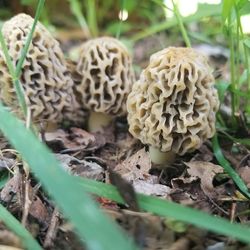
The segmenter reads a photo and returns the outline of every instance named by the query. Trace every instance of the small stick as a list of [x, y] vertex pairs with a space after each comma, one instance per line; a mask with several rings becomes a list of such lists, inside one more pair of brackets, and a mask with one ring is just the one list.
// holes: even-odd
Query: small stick
[[21, 221], [23, 226], [26, 226], [27, 218], [29, 213], [29, 209], [32, 202], [29, 196], [29, 195], [30, 179], [29, 181], [28, 176], [26, 176], [25, 179], [24, 197], [24, 207], [22, 216], [22, 220]]
[[235, 218], [236, 211], [237, 203], [233, 202], [231, 206], [230, 215], [230, 222], [234, 222]]
[[53, 245], [53, 241], [55, 238], [57, 233], [59, 221], [59, 213], [58, 208], [55, 208], [51, 217], [51, 222], [47, 231], [43, 245], [45, 248]]

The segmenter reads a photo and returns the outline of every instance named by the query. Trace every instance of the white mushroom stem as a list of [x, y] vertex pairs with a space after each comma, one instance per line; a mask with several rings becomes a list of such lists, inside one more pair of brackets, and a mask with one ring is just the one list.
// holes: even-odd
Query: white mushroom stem
[[48, 121], [40, 121], [42, 122], [38, 122], [34, 124], [39, 128], [40, 131], [49, 132], [53, 132], [57, 130], [58, 128], [58, 124], [56, 122]]
[[58, 128], [58, 124], [54, 122], [48, 121], [50, 122], [47, 122], [45, 131], [48, 132], [53, 132], [57, 130]]
[[88, 130], [91, 132], [95, 132], [99, 131], [104, 127], [110, 124], [112, 120], [112, 117], [106, 114], [102, 113], [95, 112], [91, 112], [88, 121]]
[[153, 163], [162, 165], [162, 166], [166, 167], [172, 164], [175, 160], [176, 155], [175, 153], [171, 151], [167, 152], [162, 152], [158, 149], [154, 147], [150, 146], [149, 148], [149, 152], [151, 160]]

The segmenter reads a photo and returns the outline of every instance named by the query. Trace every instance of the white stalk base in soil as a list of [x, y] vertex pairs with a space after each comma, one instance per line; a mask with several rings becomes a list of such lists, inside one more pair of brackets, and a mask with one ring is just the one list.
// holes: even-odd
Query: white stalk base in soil
[[99, 131], [104, 127], [110, 124], [112, 120], [112, 117], [108, 115], [103, 113], [91, 112], [88, 121], [88, 131], [91, 132], [95, 132]]
[[158, 149], [154, 147], [150, 146], [149, 148], [149, 152], [150, 156], [152, 162], [156, 164], [160, 164], [163, 167], [167, 167], [171, 165], [175, 160], [176, 155], [175, 153], [171, 151], [167, 152], [162, 152]]

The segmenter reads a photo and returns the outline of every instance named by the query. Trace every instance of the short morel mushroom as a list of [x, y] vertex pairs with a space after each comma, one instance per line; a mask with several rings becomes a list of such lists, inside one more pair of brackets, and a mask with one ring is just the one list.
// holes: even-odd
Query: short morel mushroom
[[173, 155], [177, 154], [181, 155], [199, 148], [204, 141], [214, 135], [215, 129], [216, 112], [219, 106], [219, 102], [217, 92], [214, 86], [214, 79], [206, 57], [191, 48], [181, 48], [171, 47], [155, 53], [151, 56], [149, 65], [142, 72], [139, 79], [133, 86], [132, 92], [129, 94], [127, 102], [129, 129], [130, 133], [135, 137], [141, 140], [141, 142], [150, 146], [150, 153], [152, 161], [158, 164], [169, 163], [173, 160]]
[[[84, 120], [84, 114], [80, 109], [73, 94], [73, 81], [67, 68], [63, 53], [60, 48], [59, 44], [46, 29], [42, 24], [38, 22], [27, 54], [23, 65], [21, 74], [20, 81], [24, 90], [27, 105], [31, 112], [31, 117], [34, 122], [46, 121], [56, 123], [61, 122], [64, 118], [75, 122], [79, 122]], [[2, 30], [8, 49], [9, 53], [14, 65], [16, 65], [21, 55], [21, 52], [25, 44], [33, 23], [33, 18], [25, 14], [19, 14], [8, 21], [3, 25]], [[0, 99], [18, 115], [21, 114], [17, 99], [15, 95], [15, 90], [5, 60], [3, 53], [0, 53]]]
[[77, 64], [76, 70], [81, 76], [81, 80], [79, 84], [75, 84], [75, 92], [82, 106], [87, 108], [91, 112], [90, 115], [88, 125], [89, 130], [93, 132], [99, 130], [102, 126], [106, 126], [114, 116], [121, 116], [126, 114], [126, 99], [131, 90], [134, 79], [134, 75], [132, 67], [132, 60], [125, 46], [115, 38], [107, 37], [103, 37], [91, 40], [90, 40], [83, 44], [80, 54], [80, 58]]

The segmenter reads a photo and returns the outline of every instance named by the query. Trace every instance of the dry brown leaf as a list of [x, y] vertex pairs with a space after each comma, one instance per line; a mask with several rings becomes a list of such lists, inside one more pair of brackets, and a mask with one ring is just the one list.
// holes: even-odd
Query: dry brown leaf
[[200, 201], [204, 200], [204, 192], [200, 189], [200, 184], [195, 177], [191, 177], [187, 178], [183, 177], [178, 177], [180, 178], [175, 178], [171, 180], [172, 190], [171, 197], [173, 201], [183, 204], [183, 205], [194, 206], [198, 205], [198, 208], [204, 207], [203, 204], [200, 204]]
[[151, 161], [149, 155], [145, 150], [144, 148], [143, 148], [127, 159], [120, 164], [117, 165], [114, 170], [127, 180], [133, 182], [136, 180], [145, 180], [150, 177], [149, 173], [148, 173], [151, 167]]
[[147, 153], [144, 148], [137, 152], [129, 158], [116, 166], [114, 170], [118, 173], [125, 179], [131, 183], [132, 183], [134, 188], [136, 192], [141, 193], [148, 195], [153, 195], [162, 197], [169, 198], [169, 194], [172, 190], [170, 188], [164, 185], [158, 184], [158, 178], [149, 174], [149, 171], [151, 167], [151, 161], [148, 153]]
[[85, 160], [80, 160], [75, 157], [71, 156], [67, 154], [55, 154], [56, 158], [60, 161], [63, 168], [63, 169], [72, 174], [75, 175], [84, 177], [97, 180], [103, 180], [104, 174], [104, 169], [99, 165], [95, 162], [89, 162]]
[[191, 178], [198, 178], [200, 179], [201, 187], [204, 192], [208, 197], [212, 198], [216, 196], [217, 194], [216, 190], [213, 185], [213, 180], [216, 174], [221, 173], [223, 172], [223, 168], [221, 166], [213, 164], [214, 163], [199, 161], [192, 161], [194, 162], [189, 162], [184, 164], [188, 167], [187, 171]]
[[22, 176], [18, 168], [15, 168], [14, 172], [14, 176], [7, 182], [1, 191], [0, 195], [0, 199], [5, 202], [16, 201], [16, 199], [20, 206], [21, 202], [19, 199], [21, 197], [16, 197], [16, 193], [17, 194], [20, 192], [22, 184]]
[[139, 193], [144, 193], [142, 194], [157, 196], [170, 199], [169, 196], [169, 195], [171, 192], [171, 188], [165, 185], [157, 184], [155, 184], [149, 183], [143, 180], [135, 180], [133, 184], [135, 191]]
[[31, 205], [29, 210], [29, 214], [33, 216], [35, 218], [40, 222], [44, 223], [48, 221], [49, 215], [47, 210], [45, 206], [42, 202], [40, 198], [37, 195], [36, 197], [33, 201]]
[[53, 148], [53, 145], [55, 148], [55, 145], [61, 149], [72, 151], [78, 150], [93, 151], [99, 148], [104, 146], [106, 143], [106, 141], [104, 137], [98, 134], [99, 135], [92, 134], [80, 128], [76, 128], [74, 127], [70, 129], [70, 133], [60, 129], [54, 132], [49, 132], [45, 133], [45, 136], [47, 144]]

